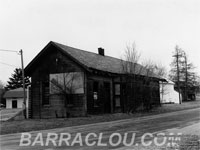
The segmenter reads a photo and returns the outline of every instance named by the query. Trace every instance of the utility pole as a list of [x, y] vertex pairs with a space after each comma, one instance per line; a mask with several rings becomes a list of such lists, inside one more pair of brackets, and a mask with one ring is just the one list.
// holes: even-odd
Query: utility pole
[[13, 52], [17, 53], [21, 55], [21, 61], [22, 73], [23, 87], [23, 93], [24, 99], [23, 103], [25, 108], [24, 111], [24, 116], [26, 119], [26, 100], [25, 85], [25, 81], [24, 68], [23, 57], [23, 53], [22, 48], [19, 52], [15, 50], [10, 50], [0, 49], [0, 51], [9, 52]]
[[179, 72], [180, 74], [179, 65], [179, 58], [180, 54], [179, 53], [180, 50], [177, 45], [175, 48], [176, 49], [176, 53], [173, 57], [177, 58], [176, 59], [177, 71], [177, 82], [179, 97], [179, 104], [183, 103], [182, 102], [180, 92], [180, 77]]
[[186, 53], [184, 53], [185, 61], [185, 100], [187, 100], [187, 95], [188, 91], [187, 93], [188, 87], [187, 89], [188, 81], [188, 73], [187, 69], [188, 65], [187, 62], [187, 58]]
[[23, 100], [24, 108], [24, 116], [26, 119], [26, 99], [25, 86], [25, 81], [24, 68], [23, 57], [23, 53], [22, 48], [19, 52], [21, 56], [21, 60], [22, 72], [23, 88], [23, 90], [24, 102]]

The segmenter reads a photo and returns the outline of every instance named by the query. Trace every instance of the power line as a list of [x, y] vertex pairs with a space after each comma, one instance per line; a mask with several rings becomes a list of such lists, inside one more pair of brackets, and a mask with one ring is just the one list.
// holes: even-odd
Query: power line
[[20, 67], [18, 66], [17, 66], [9, 64], [2, 62], [0, 62], [0, 64], [1, 64], [13, 67]]
[[[14, 50], [12, 50], [0, 49], [0, 51], [6, 52], [10, 52], [19, 53], [18, 51]], [[6, 65], [12, 67], [19, 67], [14, 65], [13, 65], [2, 62], [0, 62], [1, 64]]]
[[[0, 50], [0, 51], [7, 52], [12, 52], [20, 54], [19, 53], [19, 52], [15, 50], [1, 49]], [[7, 63], [1, 62], [0, 61], [1, 64], [6, 65], [12, 67], [17, 67], [19, 66], [12, 65]]]
[[15, 52], [20, 53], [18, 51], [14, 50], [12, 50], [0, 49], [0, 51], [11, 52]]
[[[24, 74], [24, 70], [23, 57], [23, 53], [22, 49], [18, 52], [19, 51], [11, 50], [0, 49], [0, 51], [11, 52], [17, 52], [20, 56], [21, 54], [21, 59], [22, 71], [23, 85], [23, 92], [24, 98], [23, 103], [25, 107], [24, 109], [26, 112], [27, 113], [28, 112], [26, 108], [26, 104], [25, 93], [25, 85]], [[15, 65], [12, 65], [4, 63], [0, 62], [5, 65], [13, 66]], [[27, 117], [26, 113], [25, 115], [24, 113], [25, 119]]]

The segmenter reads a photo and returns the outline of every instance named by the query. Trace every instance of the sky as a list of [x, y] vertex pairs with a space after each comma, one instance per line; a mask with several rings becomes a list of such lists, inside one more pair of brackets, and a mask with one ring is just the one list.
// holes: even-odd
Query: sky
[[[183, 49], [187, 54], [189, 59], [196, 67], [195, 71], [200, 75], [200, 65], [199, 61], [200, 57], [200, 0], [27, 0], [0, 0], [0, 49], [13, 50], [18, 51], [22, 48], [24, 56], [24, 64], [25, 66], [47, 45], [49, 41], [53, 41], [77, 48], [97, 53], [98, 46], [105, 48], [105, 55], [121, 58], [127, 45], [135, 43], [137, 49], [141, 54], [141, 60], [150, 60], [163, 65], [169, 70], [172, 59], [172, 53], [176, 45]], [[0, 80], [5, 83], [11, 75], [16, 67], [21, 67], [20, 55], [14, 52], [6, 52], [0, 51]]]

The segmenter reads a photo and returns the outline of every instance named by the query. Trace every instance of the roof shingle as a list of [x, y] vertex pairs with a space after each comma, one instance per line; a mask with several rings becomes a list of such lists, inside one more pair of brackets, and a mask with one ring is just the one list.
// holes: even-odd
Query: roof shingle
[[[95, 69], [112, 73], [123, 74], [125, 73], [123, 69], [123, 65], [122, 64], [126, 61], [124, 61], [120, 59], [108, 56], [104, 56], [94, 53], [82, 50], [64, 45], [59, 43], [53, 42], [53, 43], [65, 52], [74, 58], [87, 67]], [[141, 65], [140, 64], [136, 64], [135, 67], [135, 73], [138, 73], [138, 71], [140, 75], [145, 75], [147, 74], [147, 70]], [[156, 77], [154, 74], [153, 76]], [[152, 74], [150, 75], [151, 77], [152, 75]]]
[[[105, 56], [100, 55], [96, 53], [90, 52], [83, 50], [75, 48], [68, 46], [55, 42], [52, 41], [47, 44], [47, 45], [30, 63], [26, 66], [25, 71], [25, 72], [28, 76], [32, 70], [32, 65], [33, 67], [35, 63], [45, 51], [48, 51], [49, 46], [54, 46], [59, 50], [63, 52], [67, 55], [70, 56], [79, 63], [84, 66], [90, 69], [93, 69], [110, 73], [119, 74], [126, 74], [126, 73], [123, 68], [123, 64], [128, 62], [117, 58], [116, 58], [104, 55]], [[159, 78], [158, 76], [153, 73], [148, 71], [146, 68], [139, 64], [135, 64], [134, 67], [134, 74], [138, 74], [140, 75], [152, 77]]]

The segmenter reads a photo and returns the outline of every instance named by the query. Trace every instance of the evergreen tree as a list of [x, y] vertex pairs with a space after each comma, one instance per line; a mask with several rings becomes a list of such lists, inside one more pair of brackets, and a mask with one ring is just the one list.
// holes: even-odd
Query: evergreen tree
[[[14, 71], [14, 72], [9, 79], [10, 80], [6, 82], [8, 83], [5, 88], [7, 90], [14, 89], [18, 88], [23, 87], [22, 71], [22, 69], [20, 68], [16, 68]], [[30, 86], [30, 81], [28, 77], [25, 77], [25, 86], [26, 88], [29, 84]]]

